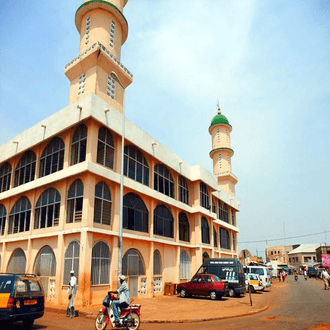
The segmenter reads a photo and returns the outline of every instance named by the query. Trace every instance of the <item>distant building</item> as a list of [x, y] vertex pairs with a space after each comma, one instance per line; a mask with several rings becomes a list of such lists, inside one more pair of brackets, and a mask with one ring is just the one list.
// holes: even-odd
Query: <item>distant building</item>
[[251, 253], [248, 249], [242, 249], [239, 255], [239, 259], [242, 265], [246, 266], [249, 265], [253, 264], [256, 265], [260, 265], [264, 263], [262, 259], [262, 257], [254, 256]]
[[322, 255], [330, 255], [330, 246], [326, 246], [323, 245], [319, 246], [316, 250], [316, 261], [319, 263], [323, 262], [322, 261]]
[[289, 264], [295, 268], [298, 268], [305, 267], [312, 264], [316, 262], [317, 258], [316, 257], [316, 249], [321, 246], [318, 242], [313, 244], [302, 244], [298, 247], [289, 252], [288, 253], [289, 260]]
[[289, 252], [299, 246], [299, 244], [295, 244], [297, 245], [292, 245], [286, 246], [282, 245], [276, 246], [267, 247], [266, 250], [266, 262], [275, 261], [277, 261], [283, 264], [289, 265], [289, 261], [288, 252]]

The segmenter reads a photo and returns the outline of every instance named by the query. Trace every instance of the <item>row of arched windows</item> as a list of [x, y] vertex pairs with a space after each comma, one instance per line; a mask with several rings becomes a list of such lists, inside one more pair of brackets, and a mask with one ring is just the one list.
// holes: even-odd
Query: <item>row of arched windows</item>
[[[110, 284], [110, 279], [111, 254], [109, 245], [103, 241], [97, 241], [92, 249], [91, 266], [91, 284], [95, 285]], [[40, 276], [44, 286], [46, 295], [48, 283], [47, 278], [50, 276], [56, 276], [56, 258], [51, 246], [44, 246], [39, 252], [36, 258], [34, 266], [34, 273]], [[70, 281], [70, 271], [74, 270], [78, 280], [79, 277], [80, 245], [78, 241], [73, 241], [67, 246], [64, 257], [63, 280], [63, 285], [68, 285]], [[133, 276], [145, 275], [145, 267], [142, 256], [138, 250], [134, 249], [129, 249], [124, 255], [122, 261], [122, 271], [124, 275]], [[24, 251], [19, 248], [14, 251], [9, 261], [7, 272], [26, 273], [26, 257]], [[180, 272], [180, 277], [185, 279], [190, 278], [190, 257], [186, 250], [182, 250], [180, 254], [180, 262], [179, 266]], [[153, 275], [162, 275], [162, 262], [159, 250], [154, 250], [153, 257]], [[1, 266], [1, 255], [0, 257], [0, 268]]]
[[[220, 248], [226, 249], [230, 249], [231, 248], [230, 241], [230, 236], [229, 231], [224, 228], [220, 227], [219, 229], [220, 233]], [[210, 231], [208, 221], [203, 216], [201, 220], [201, 225], [202, 229], [201, 231], [202, 243], [210, 244]], [[213, 229], [213, 243], [216, 248], [218, 245], [218, 234], [214, 226]]]

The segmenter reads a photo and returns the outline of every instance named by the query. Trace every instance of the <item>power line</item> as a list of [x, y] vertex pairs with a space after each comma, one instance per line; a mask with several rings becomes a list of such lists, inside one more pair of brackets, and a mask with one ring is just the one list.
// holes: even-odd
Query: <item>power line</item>
[[[318, 235], [330, 232], [330, 229], [329, 231], [325, 231], [317, 233], [303, 235], [288, 237], [284, 237], [286, 238], [285, 239], [289, 239], [305, 237], [310, 236]], [[262, 239], [264, 240], [251, 241], [243, 242], [239, 242], [239, 244], [244, 244], [257, 243], [264, 242], [266, 241], [266, 239]], [[276, 239], [267, 239], [267, 242], [268, 241], [274, 241], [283, 240], [284, 238], [278, 238]]]

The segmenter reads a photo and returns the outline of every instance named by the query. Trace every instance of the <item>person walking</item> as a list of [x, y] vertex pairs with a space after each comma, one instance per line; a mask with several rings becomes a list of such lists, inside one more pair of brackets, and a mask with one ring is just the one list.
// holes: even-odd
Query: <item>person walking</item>
[[327, 269], [323, 269], [322, 273], [322, 277], [324, 282], [324, 288], [325, 290], [329, 290], [329, 279], [330, 277], [327, 271], [325, 270]]
[[76, 315], [75, 316], [74, 300], [76, 294], [77, 288], [77, 279], [74, 275], [74, 271], [72, 269], [70, 272], [70, 279], [68, 291], [68, 297], [69, 301], [68, 302], [66, 316], [69, 317], [70, 317], [70, 309], [71, 311], [71, 318], [74, 318]]

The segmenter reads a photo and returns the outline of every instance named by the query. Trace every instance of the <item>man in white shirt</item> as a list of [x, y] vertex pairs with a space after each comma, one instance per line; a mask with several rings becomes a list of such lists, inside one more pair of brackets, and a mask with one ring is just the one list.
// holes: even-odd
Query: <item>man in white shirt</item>
[[76, 294], [77, 288], [77, 279], [74, 275], [74, 271], [72, 269], [70, 272], [70, 279], [68, 293], [69, 294], [68, 297], [69, 299], [67, 307], [67, 311], [66, 316], [69, 317], [70, 315], [70, 309], [72, 313], [71, 318], [73, 318], [75, 317], [74, 300]]
[[327, 269], [323, 269], [322, 274], [323, 279], [325, 288], [325, 290], [329, 290], [329, 279], [330, 277], [327, 271], [325, 270]]

